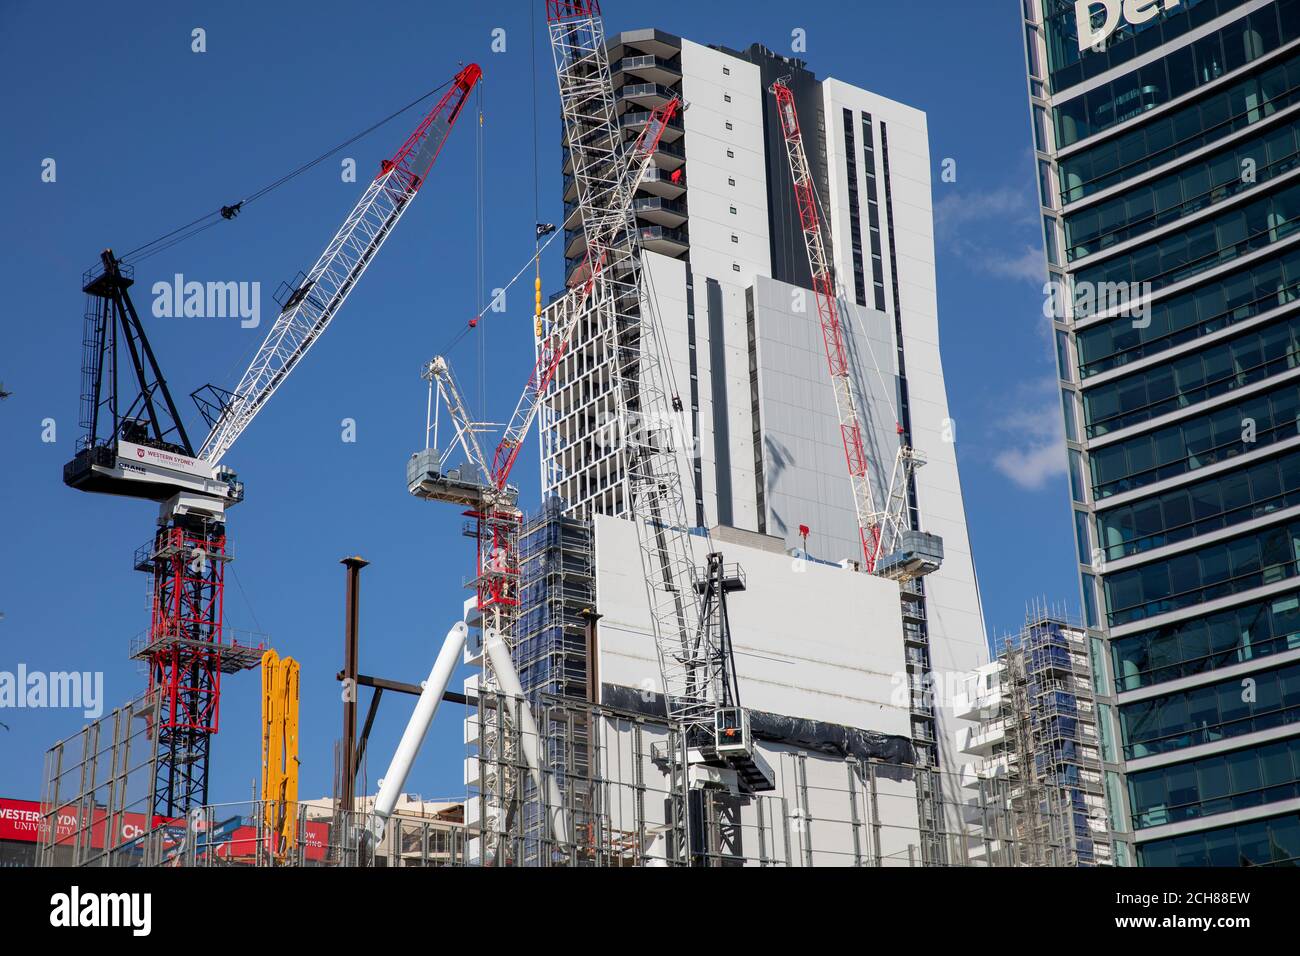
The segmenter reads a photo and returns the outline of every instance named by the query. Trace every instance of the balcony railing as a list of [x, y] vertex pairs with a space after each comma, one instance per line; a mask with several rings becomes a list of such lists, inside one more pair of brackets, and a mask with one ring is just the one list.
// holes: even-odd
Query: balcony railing
[[640, 55], [626, 56], [612, 64], [612, 70], [616, 72], [632, 70], [657, 68], [678, 75], [682, 74], [679, 60], [675, 58], [670, 59], [648, 54]]

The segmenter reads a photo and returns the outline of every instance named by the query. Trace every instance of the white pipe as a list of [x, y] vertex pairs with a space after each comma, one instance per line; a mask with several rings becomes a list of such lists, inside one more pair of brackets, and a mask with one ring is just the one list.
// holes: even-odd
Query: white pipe
[[466, 643], [467, 625], [458, 620], [448, 632], [388, 769], [380, 783], [380, 790], [370, 822], [370, 831], [377, 842], [382, 839], [387, 822], [404, 787], [413, 762], [421, 747]]
[[511, 659], [508, 647], [496, 628], [488, 628], [485, 638], [485, 648], [503, 696], [519, 699], [518, 715], [521, 726], [517, 728], [524, 757], [539, 794], [545, 794], [555, 840], [562, 847], [568, 844], [568, 835], [558, 786], [553, 775], [544, 776], [540, 755], [540, 735]]

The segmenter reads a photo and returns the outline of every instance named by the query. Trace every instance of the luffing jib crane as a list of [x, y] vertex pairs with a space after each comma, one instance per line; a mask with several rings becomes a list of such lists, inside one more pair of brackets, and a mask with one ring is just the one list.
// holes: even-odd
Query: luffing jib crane
[[[703, 613], [682, 482], [681, 451], [675, 446], [675, 409], [680, 403], [672, 388], [653, 304], [643, 289], [641, 241], [633, 206], [635, 188], [618, 177], [624, 147], [598, 0], [547, 0], [547, 19], [569, 154], [586, 244], [586, 268], [576, 270], [571, 282], [582, 281], [594, 262], [601, 263], [597, 292], [592, 302], [605, 359], [609, 363], [619, 422], [619, 463], [627, 491], [622, 514], [632, 519], [637, 532], [667, 716], [684, 734], [690, 748], [705, 761], [715, 757], [719, 725], [735, 721], [727, 700], [729, 652]], [[742, 764], [750, 755], [735, 752], [727, 760]], [[762, 769], [746, 765], [741, 772], [752, 774]]]
[[[426, 423], [426, 448], [412, 456], [407, 467], [408, 489], [417, 497], [450, 502], [468, 507], [466, 515], [475, 521], [477, 602], [484, 632], [499, 644], [488, 655], [489, 684], [509, 696], [514, 693], [502, 683], [501, 665], [514, 643], [519, 581], [518, 538], [521, 519], [517, 490], [508, 483], [523, 443], [538, 416], [578, 323], [588, 316], [607, 266], [603, 255], [591, 258], [582, 283], [567, 293], [554, 321], [538, 326], [537, 355], [534, 367], [489, 461], [478, 439], [479, 426], [473, 421], [446, 358], [437, 355], [426, 367], [422, 376], [429, 381], [431, 413], [446, 406], [456, 433], [446, 450], [437, 449], [436, 420]], [[517, 766], [515, 742], [518, 738], [526, 763], [529, 733], [526, 728], [512, 728], [514, 734], [496, 734], [497, 708], [479, 708], [487, 840], [485, 858], [497, 863], [511, 842], [500, 837], [509, 829], [506, 819], [518, 781], [512, 768]], [[675, 97], [655, 109], [631, 147], [620, 155], [617, 177], [625, 186], [620, 191], [630, 197], [650, 166], [662, 135], [682, 106]], [[457, 469], [445, 467], [451, 450], [458, 446], [468, 460]], [[558, 842], [563, 821], [552, 819], [552, 828]], [[497, 753], [498, 737], [503, 737], [508, 752]], [[526, 703], [519, 720], [528, 719]], [[433, 447], [427, 442], [430, 431], [434, 432]]]
[[[943, 553], [937, 537], [910, 531], [907, 515], [907, 493], [912, 474], [925, 460], [913, 448], [900, 442], [881, 507], [876, 502], [865, 429], [854, 394], [845, 331], [841, 321], [833, 266], [822, 236], [823, 227], [812, 173], [804, 145], [792, 89], [780, 78], [771, 87], [786, 149], [810, 269], [830, 379], [834, 393], [840, 432], [861, 540], [864, 572], [904, 578], [934, 570]], [[903, 434], [902, 425], [895, 425], [900, 438]]]
[[[174, 818], [207, 801], [209, 742], [218, 729], [220, 676], [256, 666], [264, 649], [237, 644], [223, 633], [224, 569], [227, 560], [225, 510], [243, 499], [243, 487], [232, 470], [220, 463], [226, 452], [327, 327], [425, 181], [449, 133], [482, 73], [473, 63], [459, 71], [440, 100], [381, 169], [305, 278], [290, 291], [268, 336], [234, 392], [209, 386], [193, 395], [212, 429], [198, 452], [194, 451], [130, 298], [131, 270], [108, 250], [82, 283], [88, 300], [83, 351], [82, 436], [75, 457], [64, 468], [64, 482], [77, 489], [159, 501], [158, 529], [152, 541], [137, 551], [135, 567], [154, 577], [150, 629], [132, 645], [132, 656], [148, 664], [151, 687], [162, 695], [152, 813], [158, 818]], [[127, 389], [123, 363], [129, 359], [135, 390]]]

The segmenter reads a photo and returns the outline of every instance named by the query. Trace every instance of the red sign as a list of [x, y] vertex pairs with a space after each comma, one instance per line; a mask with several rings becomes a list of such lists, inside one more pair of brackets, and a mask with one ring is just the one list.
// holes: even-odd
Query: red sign
[[[0, 840], [34, 843], [40, 842], [46, 832], [46, 822], [39, 802], [0, 797]], [[116, 814], [120, 831], [111, 846], [119, 846], [148, 833], [146, 814], [127, 812]], [[78, 829], [82, 827], [79, 816], [73, 808], [64, 807], [55, 816], [56, 842], [61, 844], [72, 841]], [[107, 825], [107, 814], [103, 808], [94, 808], [90, 813], [90, 846], [96, 848], [104, 847], [104, 831]], [[171, 821], [159, 817], [158, 825], [183, 824], [182, 820]]]
[[[0, 840], [34, 843], [39, 842], [45, 827], [45, 823], [39, 802], [4, 798], [0, 798]], [[60, 815], [58, 822], [58, 837], [63, 838], [70, 837], [77, 827], [74, 815]]]

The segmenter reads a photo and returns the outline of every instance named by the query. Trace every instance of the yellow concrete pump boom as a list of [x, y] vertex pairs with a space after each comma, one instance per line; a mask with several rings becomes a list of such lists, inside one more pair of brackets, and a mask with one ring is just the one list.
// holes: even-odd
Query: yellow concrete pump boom
[[262, 769], [262, 800], [270, 852], [279, 859], [287, 857], [294, 848], [298, 799], [299, 764], [298, 747], [299, 703], [299, 663], [291, 657], [280, 658], [273, 649], [267, 649], [262, 658], [262, 712], [263, 724]]

